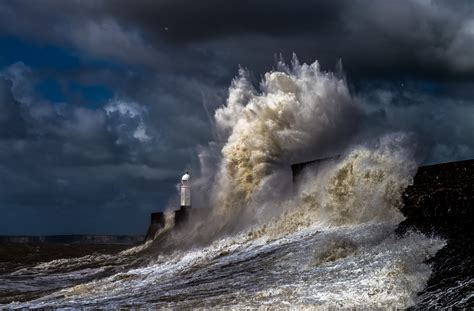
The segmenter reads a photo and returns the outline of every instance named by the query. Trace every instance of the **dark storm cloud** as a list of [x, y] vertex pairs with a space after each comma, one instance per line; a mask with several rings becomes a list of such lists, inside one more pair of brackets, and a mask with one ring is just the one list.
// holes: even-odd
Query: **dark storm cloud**
[[468, 100], [458, 97], [446, 96], [443, 89], [441, 92], [424, 91], [416, 84], [395, 85], [386, 82], [375, 85], [366, 85], [362, 87], [359, 98], [368, 113], [368, 126], [372, 131], [381, 130], [385, 131], [400, 130], [409, 131], [417, 135], [422, 162], [429, 164], [456, 160], [469, 159], [474, 156], [474, 121], [474, 107], [471, 96]]
[[12, 83], [4, 78], [0, 77], [0, 139], [11, 139], [20, 138], [24, 137], [26, 131], [24, 122], [23, 118], [21, 114], [20, 106], [18, 104], [11, 91]]
[[[110, 226], [94, 228], [95, 232], [129, 232], [142, 233], [150, 211], [165, 208], [169, 193], [174, 193], [176, 169], [189, 160], [189, 155], [182, 157], [172, 148], [164, 148], [160, 141], [159, 132], [149, 118], [147, 109], [130, 99], [114, 98], [103, 107], [89, 108], [62, 103], [49, 102], [36, 97], [32, 88], [34, 73], [22, 63], [7, 67], [0, 75], [0, 194], [2, 211], [17, 210], [19, 216], [32, 208], [44, 216], [43, 220], [28, 229], [28, 233], [58, 233], [58, 227], [47, 229], [43, 223], [58, 221], [57, 215], [63, 215], [61, 221], [70, 221], [72, 232], [91, 231], [87, 226], [88, 220], [82, 218], [82, 225], [74, 225], [73, 220], [79, 214], [101, 219]], [[6, 216], [1, 219], [3, 233], [21, 233], [22, 227], [10, 228], [7, 224], [13, 221]], [[109, 219], [110, 213], [126, 215], [126, 210], [140, 220], [129, 223], [129, 216], [115, 219], [115, 224]], [[179, 143], [172, 143], [173, 147], [180, 147]], [[122, 230], [116, 227], [123, 225]]]
[[141, 30], [143, 34], [155, 39], [180, 45], [185, 45], [205, 41], [225, 41], [228, 37], [240, 42], [241, 47], [236, 47], [238, 52], [244, 46], [251, 50], [253, 46], [260, 47], [258, 41], [263, 39], [269, 47], [252, 51], [252, 54], [277, 52], [305, 54], [311, 59], [317, 58], [332, 65], [339, 56], [354, 69], [363, 70], [382, 70], [386, 68], [413, 71], [425, 71], [429, 74], [440, 74], [444, 71], [471, 75], [474, 67], [470, 56], [474, 50], [473, 23], [473, 5], [467, 1], [367, 1], [363, 0], [351, 1], [204, 1], [190, 2], [184, 1], [144, 1], [131, 5], [126, 1], [105, 2], [104, 10], [125, 24]]
[[214, 38], [245, 34], [258, 34], [278, 36], [286, 36], [300, 34], [320, 33], [324, 30], [334, 33], [340, 30], [339, 18], [344, 6], [343, 1], [254, 1], [231, 0], [223, 2], [214, 0], [189, 2], [184, 0], [176, 1], [143, 1], [130, 6], [126, 0], [106, 4], [106, 10], [113, 15], [138, 25], [147, 30], [156, 31], [156, 35], [175, 42], [190, 42]]
[[[271, 55], [281, 52], [288, 56], [295, 51], [304, 62], [319, 59], [325, 66], [331, 66], [342, 56], [348, 70], [360, 75], [411, 74], [438, 78], [449, 77], [473, 77], [474, 63], [471, 56], [474, 51], [474, 14], [471, 1], [431, 1], [421, 0], [399, 1], [370, 1], [366, 0], [346, 1], [213, 1], [90, 1], [80, 2], [46, 1], [41, 2], [19, 1], [3, 3], [0, 7], [1, 26], [8, 32], [65, 42], [95, 56], [110, 57], [133, 63], [150, 64], [163, 68], [169, 67], [175, 70], [198, 72], [205, 68], [199, 65], [210, 64], [217, 70], [222, 66], [221, 62], [239, 63], [260, 69], [271, 64]], [[52, 11], [61, 13], [50, 16]]]
[[[44, 218], [26, 229], [30, 233], [66, 233], [70, 232], [123, 233], [142, 233], [146, 226], [150, 212], [166, 208], [170, 197], [176, 193], [175, 184], [182, 170], [195, 160], [196, 144], [205, 143], [211, 138], [205, 110], [202, 105], [203, 92], [213, 92], [213, 87], [195, 78], [131, 73], [118, 77], [110, 70], [86, 68], [77, 73], [67, 71], [62, 77], [75, 78], [84, 83], [95, 83], [106, 80], [115, 91], [115, 96], [98, 107], [66, 102], [53, 102], [40, 97], [34, 87], [43, 77], [42, 73], [21, 63], [15, 63], [0, 71], [0, 188], [1, 210], [5, 212], [0, 224], [4, 233], [18, 234], [26, 231], [22, 226], [9, 227], [16, 217], [38, 213]], [[71, 222], [69, 231], [60, 231], [58, 223]], [[93, 221], [87, 217], [93, 217], [97, 223], [104, 222], [104, 227], [87, 226]], [[15, 209], [18, 213], [6, 213], [11, 209]], [[72, 219], [78, 219], [78, 224], [73, 223]]]
[[[0, 76], [0, 208], [6, 211], [0, 225], [6, 225], [19, 215], [37, 215], [43, 224], [30, 221], [36, 233], [46, 232], [44, 224], [64, 224], [66, 234], [69, 226], [77, 232], [100, 232], [99, 223], [107, 224], [101, 233], [140, 232], [146, 225], [149, 211], [164, 210], [170, 197], [176, 199], [174, 185], [183, 169], [197, 167], [196, 145], [206, 145], [211, 138], [213, 110], [225, 102], [226, 91], [240, 64], [252, 70], [256, 84], [260, 75], [275, 65], [274, 57], [281, 52], [287, 60], [294, 51], [301, 60], [308, 63], [319, 60], [323, 68], [332, 70], [338, 59], [342, 59], [355, 95], [365, 106], [369, 114], [368, 127], [415, 131], [426, 150], [426, 163], [474, 157], [473, 133], [474, 23], [474, 6], [471, 1], [410, 0], [406, 1], [271, 1], [167, 0], [35, 1], [0, 1], [0, 36], [9, 36], [57, 51], [57, 46], [69, 53], [64, 58], [65, 66], [44, 66], [40, 68], [19, 62], [2, 69]], [[53, 81], [61, 99], [45, 98], [36, 88], [46, 81]], [[89, 87], [98, 87], [108, 92], [93, 103], [85, 95], [93, 93]], [[39, 217], [38, 209], [53, 217]], [[48, 59], [48, 53], [43, 53], [41, 58]]]

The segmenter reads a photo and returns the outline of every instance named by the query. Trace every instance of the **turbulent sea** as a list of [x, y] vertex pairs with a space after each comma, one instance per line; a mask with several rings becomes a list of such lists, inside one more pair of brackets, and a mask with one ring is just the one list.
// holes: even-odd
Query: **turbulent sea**
[[[122, 252], [118, 255], [87, 256], [82, 258], [52, 261], [2, 276], [1, 290], [13, 289], [28, 292], [40, 291], [45, 293], [43, 297], [23, 303], [14, 302], [3, 306], [8, 308], [105, 307], [110, 308], [131, 306], [184, 308], [191, 307], [332, 307], [396, 307], [401, 308], [414, 304], [417, 292], [422, 290], [431, 272], [429, 265], [423, 262], [444, 246], [443, 241], [413, 234], [398, 239], [393, 233], [393, 224], [374, 223], [347, 227], [323, 228], [317, 225], [277, 239], [263, 237], [252, 239], [245, 235], [219, 239], [208, 246], [151, 257], [149, 253], [141, 254], [148, 256], [148, 260]], [[65, 289], [49, 292], [58, 287], [66, 287]], [[86, 282], [93, 277], [94, 281]]]
[[[401, 235], [394, 232], [404, 218], [400, 210], [404, 190], [412, 183], [417, 166], [412, 137], [404, 132], [378, 133], [362, 126], [368, 117], [360, 103], [352, 97], [343, 77], [320, 71], [318, 63], [300, 65], [295, 57], [290, 67], [280, 62], [277, 70], [265, 74], [259, 89], [255, 88], [244, 69], [232, 83], [226, 104], [216, 109], [214, 116], [215, 141], [200, 150], [201, 166], [192, 183], [194, 208], [211, 208], [209, 217], [192, 221], [189, 225], [173, 230], [172, 212], [168, 213], [167, 225], [151, 242], [111, 255], [90, 255], [78, 258], [60, 259], [6, 272], [0, 275], [0, 292], [16, 291], [18, 300], [0, 307], [7, 308], [115, 308], [119, 307], [180, 308], [365, 308], [371, 309], [406, 308], [417, 304], [432, 272], [429, 260], [446, 245], [446, 240], [437, 236], [409, 231]], [[307, 168], [297, 181], [292, 180], [290, 164], [326, 156], [339, 155], [321, 165]]]

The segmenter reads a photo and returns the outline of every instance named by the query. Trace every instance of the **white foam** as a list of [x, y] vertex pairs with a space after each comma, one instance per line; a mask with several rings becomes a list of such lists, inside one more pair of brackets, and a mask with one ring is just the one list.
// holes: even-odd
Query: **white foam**
[[[262, 306], [304, 308], [405, 308], [414, 304], [416, 293], [423, 289], [431, 272], [425, 261], [446, 244], [442, 240], [413, 233], [398, 238], [394, 234], [394, 229], [403, 218], [399, 210], [402, 192], [411, 183], [416, 167], [408, 136], [401, 132], [371, 138], [357, 144], [351, 141], [361, 111], [350, 95], [345, 81], [329, 73], [321, 72], [318, 63], [300, 65], [295, 58], [291, 67], [279, 63], [281, 70], [266, 73], [259, 90], [250, 84], [243, 69], [231, 87], [226, 105], [215, 112], [218, 141], [205, 151], [211, 154], [216, 150], [220, 153], [210, 158], [218, 165], [203, 165], [203, 170], [217, 167], [217, 171], [202, 171], [202, 175], [214, 182], [209, 190], [209, 182], [199, 182], [194, 185], [197, 192], [211, 194], [206, 204], [214, 209], [213, 218], [193, 231], [189, 230], [189, 240], [207, 232], [220, 232], [209, 245], [186, 250], [177, 250], [169, 254], [158, 254], [145, 266], [126, 270], [109, 277], [72, 287], [24, 304], [13, 303], [7, 307], [100, 307], [115, 308], [123, 305], [166, 308], [217, 307], [245, 308]], [[298, 186], [292, 186], [289, 164], [305, 159], [335, 153], [341, 154], [341, 158], [330, 161], [316, 169], [308, 168]], [[119, 254], [120, 258], [147, 249], [147, 245]], [[225, 230], [230, 223], [232, 230]]]

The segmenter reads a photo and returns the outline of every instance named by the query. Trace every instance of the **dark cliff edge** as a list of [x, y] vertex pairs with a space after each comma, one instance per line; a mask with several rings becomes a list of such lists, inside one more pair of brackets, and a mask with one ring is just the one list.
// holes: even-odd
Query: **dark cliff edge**
[[402, 232], [409, 228], [415, 228], [425, 233], [435, 233], [443, 235], [447, 238], [458, 237], [468, 232], [467, 229], [473, 228], [474, 222], [474, 160], [446, 163], [428, 166], [420, 167], [414, 179], [413, 185], [408, 187], [403, 196], [404, 205], [402, 209], [403, 214], [408, 218], [400, 224], [399, 232]]
[[414, 179], [414, 184], [405, 191], [403, 198], [404, 204], [402, 211], [406, 218], [397, 229], [397, 234], [403, 234], [409, 230], [417, 231], [429, 235], [441, 236], [447, 240], [447, 245], [441, 250], [429, 261], [433, 271], [425, 289], [419, 295], [418, 304], [413, 309], [439, 308], [456, 307], [465, 308], [474, 306], [474, 247], [473, 231], [474, 227], [474, 160], [468, 160], [420, 167]]

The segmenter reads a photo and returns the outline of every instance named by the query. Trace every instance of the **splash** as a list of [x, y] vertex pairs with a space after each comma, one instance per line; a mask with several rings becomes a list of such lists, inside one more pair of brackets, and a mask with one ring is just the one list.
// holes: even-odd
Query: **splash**
[[[293, 163], [332, 154], [342, 149], [356, 131], [358, 120], [362, 113], [350, 95], [346, 81], [331, 73], [322, 72], [317, 61], [311, 65], [300, 64], [295, 56], [290, 67], [281, 62], [278, 65], [280, 71], [266, 72], [258, 92], [249, 81], [249, 74], [241, 68], [238, 78], [234, 80], [229, 90], [229, 97], [226, 105], [216, 111], [215, 118], [218, 135], [224, 142], [221, 149], [222, 157], [213, 194], [213, 204], [221, 214], [230, 214], [234, 216], [239, 210], [252, 208], [257, 198], [264, 198], [257, 201], [257, 205], [269, 199], [270, 195], [265, 192], [264, 182], [273, 186], [289, 187], [290, 179], [281, 180], [282, 172]], [[280, 179], [278, 183], [273, 180]]]
[[309, 209], [318, 211], [318, 217], [337, 224], [360, 223], [368, 221], [382, 221], [392, 219], [400, 221], [402, 216], [399, 209], [402, 205], [402, 193], [413, 181], [412, 176], [416, 173], [417, 165], [412, 153], [404, 147], [407, 136], [401, 133], [397, 133], [382, 137], [373, 147], [359, 146], [350, 151], [342, 160], [318, 174], [308, 171], [305, 181], [302, 185], [299, 195], [302, 202]]
[[[365, 120], [364, 112], [350, 93], [345, 79], [333, 73], [321, 71], [318, 62], [302, 65], [295, 56], [289, 66], [280, 60], [277, 70], [266, 73], [258, 88], [254, 87], [247, 71], [240, 69], [239, 75], [232, 83], [226, 105], [216, 110], [215, 119], [218, 140], [219, 155], [212, 158], [219, 161], [210, 198], [206, 205], [212, 207], [219, 226], [239, 222], [245, 226], [257, 226], [254, 231], [266, 235], [270, 231], [282, 234], [306, 227], [318, 222], [324, 222], [336, 225], [393, 219], [399, 222], [402, 217], [398, 210], [404, 189], [411, 183], [417, 167], [412, 148], [411, 136], [404, 133], [393, 133], [380, 136], [363, 133], [359, 124]], [[289, 169], [293, 163], [336, 155], [343, 155], [337, 160], [333, 160], [316, 170], [307, 169], [304, 180], [295, 190]]]
[[417, 167], [412, 153], [406, 146], [410, 140], [410, 136], [400, 133], [394, 133], [380, 138], [368, 145], [359, 145], [349, 149], [347, 153], [339, 158], [326, 161], [322, 166], [306, 168], [291, 199], [277, 203], [272, 201], [272, 208], [277, 204], [282, 206], [283, 212], [266, 223], [253, 229], [251, 234], [257, 237], [267, 235], [276, 238], [316, 225], [320, 227], [345, 226], [357, 225], [368, 222], [386, 222], [397, 224], [404, 218], [399, 209], [402, 204], [402, 195], [407, 186], [412, 184]]
[[[150, 258], [125, 266], [123, 271], [58, 291], [31, 302], [10, 304], [11, 308], [41, 307], [102, 308], [136, 307], [159, 308], [256, 308], [260, 307], [333, 308], [405, 308], [415, 304], [417, 292], [423, 289], [431, 273], [427, 260], [445, 245], [444, 241], [414, 233], [399, 237], [393, 232], [403, 217], [399, 210], [404, 189], [412, 183], [417, 166], [414, 154], [412, 137], [405, 133], [387, 133], [380, 135], [363, 131], [358, 125], [366, 119], [364, 112], [349, 92], [346, 81], [338, 75], [321, 71], [318, 63], [302, 64], [294, 57], [290, 66], [279, 62], [277, 70], [266, 73], [258, 88], [252, 84], [249, 73], [242, 68], [230, 88], [226, 105], [215, 111], [216, 140], [200, 153], [202, 175], [192, 186], [200, 204], [213, 209], [212, 217], [201, 223], [197, 221], [175, 231], [165, 228], [154, 241], [160, 240], [158, 252], [152, 243], [123, 252], [118, 257], [142, 254]], [[290, 164], [335, 155], [340, 155], [318, 165], [306, 167], [297, 183], [292, 182]], [[109, 259], [104, 265], [115, 263]]]

